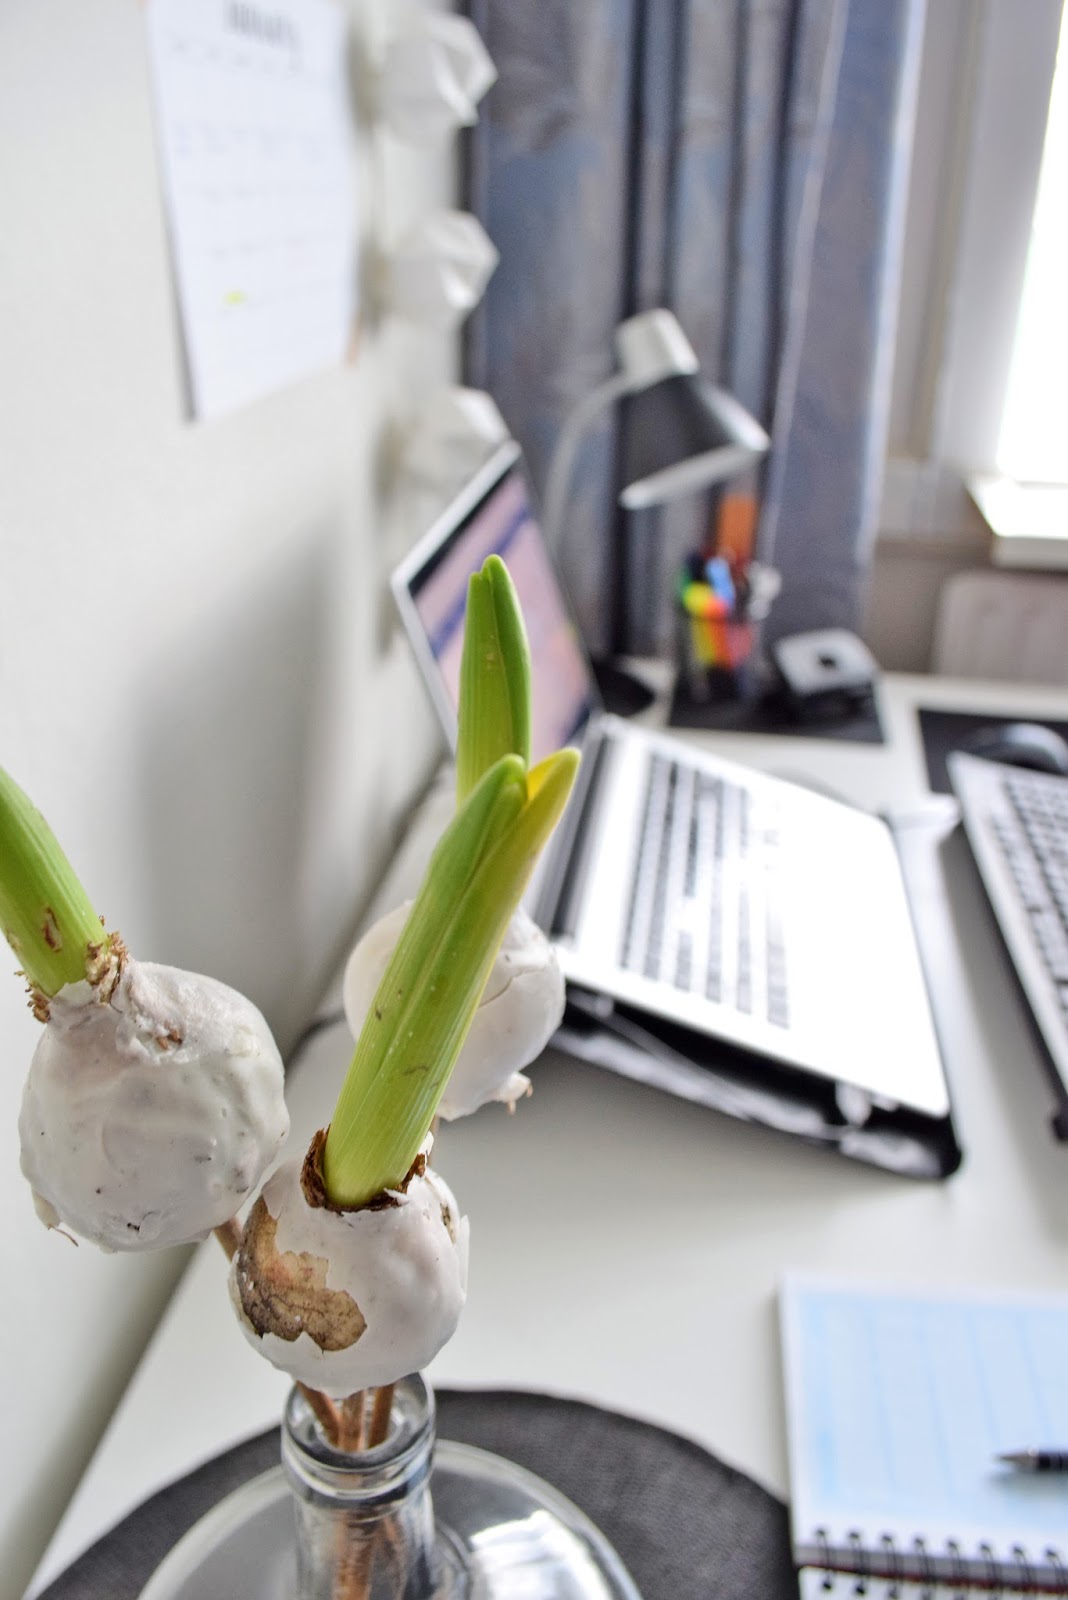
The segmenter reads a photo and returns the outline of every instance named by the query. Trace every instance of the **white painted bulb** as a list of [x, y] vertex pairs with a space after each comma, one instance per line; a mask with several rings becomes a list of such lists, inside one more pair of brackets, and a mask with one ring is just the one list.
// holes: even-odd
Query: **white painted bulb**
[[[511, 1107], [531, 1089], [522, 1069], [537, 1058], [558, 1027], [564, 1012], [565, 986], [557, 958], [545, 935], [521, 908], [511, 918], [471, 1026], [437, 1109], [440, 1116], [449, 1120], [470, 1114], [489, 1101], [500, 1101]], [[343, 1002], [350, 1029], [358, 1036], [408, 914], [409, 904], [403, 904], [379, 920], [363, 935], [348, 958], [343, 981]]]
[[466, 1297], [469, 1227], [444, 1180], [425, 1165], [426, 1144], [402, 1190], [388, 1191], [360, 1209], [338, 1209], [325, 1202], [320, 1183], [307, 1184], [306, 1175], [324, 1135], [319, 1134], [307, 1161], [288, 1160], [272, 1175], [251, 1212], [229, 1276], [231, 1299], [245, 1337], [263, 1357], [298, 1381], [337, 1398], [392, 1382], [425, 1367], [454, 1333]]
[[85, 980], [64, 987], [49, 1003], [49, 1016], [30, 1065], [19, 1120], [22, 1170], [32, 1186], [37, 1211], [48, 1226], [65, 1226], [107, 1250], [146, 1250], [198, 1240], [235, 1215], [276, 1156], [288, 1130], [281, 1059], [264, 1017], [246, 997], [210, 978], [126, 957], [121, 975], [107, 998]]

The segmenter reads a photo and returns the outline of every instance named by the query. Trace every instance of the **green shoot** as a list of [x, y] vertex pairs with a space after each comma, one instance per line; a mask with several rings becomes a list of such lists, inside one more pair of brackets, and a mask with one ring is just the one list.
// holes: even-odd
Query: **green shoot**
[[504, 754], [515, 753], [529, 764], [531, 751], [531, 671], [529, 651], [520, 607], [509, 572], [500, 557], [492, 554], [469, 580], [460, 681], [456, 773], [458, 805], [462, 803], [488, 769]]
[[77, 877], [45, 819], [11, 777], [0, 768], [0, 924], [39, 1003], [56, 994], [64, 985], [88, 978], [97, 980], [105, 965], [111, 942]]
[[333, 1203], [353, 1207], [402, 1182], [415, 1159], [469, 1027], [506, 928], [539, 853], [562, 812], [578, 767], [578, 753], [569, 749], [554, 754], [529, 773], [517, 755], [504, 755], [482, 778], [443, 834], [367, 1017], [327, 1135], [322, 1160], [324, 1185]]
[[363, 1026], [323, 1148], [322, 1176], [331, 1201], [352, 1208], [403, 1182], [419, 1150], [473, 1018], [501, 942], [539, 854], [561, 814], [578, 768], [577, 751], [560, 751], [529, 771], [531, 736], [531, 675], [528, 645], [518, 600], [508, 570], [498, 556], [490, 556], [469, 583], [460, 680], [456, 815], [440, 841]]

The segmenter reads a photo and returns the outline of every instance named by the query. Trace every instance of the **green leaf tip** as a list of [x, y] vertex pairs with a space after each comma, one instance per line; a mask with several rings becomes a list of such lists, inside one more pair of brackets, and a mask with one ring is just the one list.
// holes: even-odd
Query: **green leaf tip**
[[0, 767], [0, 924], [29, 984], [38, 1014], [47, 1017], [47, 1001], [65, 985], [87, 978], [97, 983], [108, 968], [111, 948], [118, 936], [106, 934], [81, 884], [44, 817], [10, 775]]
[[500, 758], [481, 778], [441, 838], [366, 1019], [326, 1139], [321, 1166], [327, 1194], [335, 1204], [354, 1207], [403, 1182], [421, 1146], [480, 999], [509, 920], [520, 899], [535, 862], [563, 810], [578, 767], [578, 752], [564, 749], [529, 771], [514, 753]]
[[531, 753], [532, 698], [530, 654], [521, 610], [512, 579], [504, 562], [494, 553], [469, 580], [460, 677], [456, 770], [457, 800], [461, 804], [485, 772], [504, 754], [515, 753], [529, 764]]

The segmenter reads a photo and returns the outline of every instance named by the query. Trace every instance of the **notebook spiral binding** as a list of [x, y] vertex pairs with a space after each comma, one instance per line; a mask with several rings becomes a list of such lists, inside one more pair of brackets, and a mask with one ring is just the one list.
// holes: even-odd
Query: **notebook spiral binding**
[[[913, 1546], [920, 1559], [920, 1574], [921, 1582], [928, 1584], [934, 1581], [934, 1564], [925, 1541], [922, 1537], [918, 1537], [913, 1541]], [[893, 1543], [892, 1536], [883, 1535], [884, 1542], [888, 1537]]]
[[879, 1534], [876, 1548], [855, 1528], [846, 1531], [843, 1544], [832, 1544], [829, 1529], [820, 1526], [814, 1530], [815, 1565], [823, 1577], [819, 1587], [826, 1592], [895, 1600], [918, 1596], [983, 1594], [993, 1600], [1004, 1594], [1068, 1595], [1068, 1567], [1060, 1547], [1047, 1546], [1032, 1555], [1023, 1544], [1014, 1544], [1008, 1553], [999, 1553], [985, 1540], [970, 1555], [952, 1538], [935, 1550], [919, 1535], [904, 1547], [888, 1531]]

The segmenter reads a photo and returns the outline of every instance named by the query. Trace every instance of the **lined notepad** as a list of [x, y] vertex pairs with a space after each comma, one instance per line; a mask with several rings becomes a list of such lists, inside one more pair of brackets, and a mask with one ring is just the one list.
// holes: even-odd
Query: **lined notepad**
[[1048, 1592], [1068, 1594], [1068, 1476], [1024, 1474], [1002, 1468], [994, 1459], [998, 1452], [1068, 1442], [1068, 1297], [975, 1296], [904, 1293], [801, 1278], [787, 1278], [781, 1296], [794, 1551], [798, 1566], [818, 1568], [824, 1571], [866, 1572], [911, 1579], [1044, 1587]]

